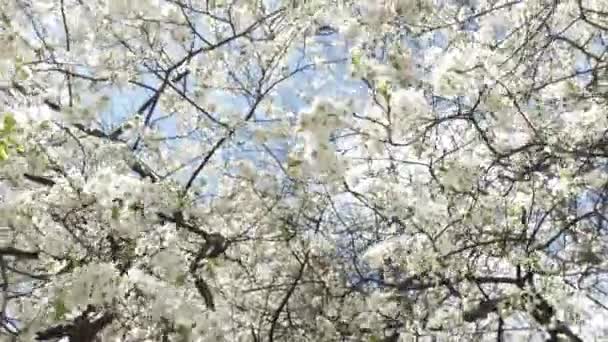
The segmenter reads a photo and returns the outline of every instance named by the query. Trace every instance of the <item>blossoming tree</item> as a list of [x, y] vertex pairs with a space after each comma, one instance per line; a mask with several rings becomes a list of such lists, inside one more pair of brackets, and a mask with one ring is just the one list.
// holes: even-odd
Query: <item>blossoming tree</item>
[[[372, 1], [214, 0], [10, 0], [0, 2], [0, 86], [2, 103], [0, 157], [3, 197], [0, 207], [0, 335], [8, 341], [404, 341], [590, 341], [608, 336], [607, 235], [608, 159], [607, 76], [608, 2], [588, 0], [382, 0]], [[293, 101], [301, 104], [294, 114]]]

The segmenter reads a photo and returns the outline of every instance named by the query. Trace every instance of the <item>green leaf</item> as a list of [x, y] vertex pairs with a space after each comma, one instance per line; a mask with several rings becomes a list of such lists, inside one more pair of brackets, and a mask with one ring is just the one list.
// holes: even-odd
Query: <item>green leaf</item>
[[388, 82], [384, 81], [379, 84], [377, 89], [379, 94], [383, 96], [386, 101], [390, 101], [390, 92], [389, 87], [390, 89], [390, 85]]
[[1, 141], [0, 144], [0, 161], [4, 161], [8, 159], [8, 153], [6, 143], [3, 141]]
[[45, 130], [47, 130], [51, 128], [51, 124], [49, 120], [43, 120], [39, 125], [40, 129]]
[[17, 123], [12, 114], [8, 113], [6, 113], [3, 120], [3, 129], [5, 133], [9, 133], [10, 132], [14, 129]]
[[192, 332], [192, 328], [184, 325], [183, 324], [179, 324], [177, 328], [177, 332], [179, 336], [179, 340], [178, 341], [182, 342], [186, 342], [190, 341], [191, 334]]
[[175, 281], [175, 285], [179, 286], [183, 286], [185, 284], [186, 278], [186, 274], [180, 274], [176, 277]]
[[289, 158], [288, 156], [288, 163], [287, 161], [288, 167], [297, 167], [303, 163], [303, 161], [296, 158], [290, 156]]
[[120, 214], [120, 209], [116, 206], [112, 208], [111, 217], [112, 219], [117, 220], [119, 218]]
[[352, 63], [357, 69], [360, 66], [361, 62], [361, 56], [358, 54], [353, 54], [352, 59], [351, 57]]
[[6, 142], [8, 146], [12, 147], [18, 145], [18, 143], [13, 137], [9, 136], [8, 135], [5, 139]]
[[215, 268], [221, 266], [221, 260], [218, 258], [211, 258], [207, 259], [207, 265], [212, 267], [209, 268], [211, 269], [212, 271], [214, 267]]
[[55, 320], [63, 320], [68, 310], [63, 299], [61, 297], [57, 297], [53, 303], [54, 315]]
[[380, 338], [376, 337], [378, 336], [373, 335], [371, 337], [370, 335], [369, 342], [380, 342]]

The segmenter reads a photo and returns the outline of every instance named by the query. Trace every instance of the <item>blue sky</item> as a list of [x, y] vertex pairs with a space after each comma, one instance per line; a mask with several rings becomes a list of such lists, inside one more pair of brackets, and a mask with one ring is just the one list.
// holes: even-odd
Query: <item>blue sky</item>
[[[276, 87], [273, 96], [275, 103], [284, 108], [286, 118], [295, 124], [295, 117], [288, 113], [296, 114], [308, 108], [307, 99], [302, 98], [299, 93], [304, 92], [306, 96], [314, 96], [318, 95], [335, 98], [352, 97], [363, 98], [367, 93], [367, 89], [363, 87], [361, 82], [349, 79], [349, 61], [333, 64], [330, 72], [311, 70], [304, 71]], [[140, 105], [151, 96], [151, 92], [135, 86], [133, 90], [110, 89], [109, 95], [111, 103], [107, 111], [102, 114], [102, 125], [107, 129], [114, 127], [132, 116]], [[307, 47], [309, 51], [316, 46], [315, 50], [322, 53], [327, 61], [348, 58], [348, 47], [344, 44], [336, 44], [344, 41], [344, 37], [338, 37], [334, 34], [329, 36], [320, 36], [315, 38], [315, 45], [309, 43]], [[220, 155], [225, 159], [248, 159], [255, 162], [263, 151], [262, 147], [237, 150], [226, 145]], [[244, 98], [229, 94], [222, 95], [217, 92], [216, 98], [221, 102], [222, 107], [238, 109], [244, 115], [247, 110], [247, 103]], [[282, 160], [286, 159], [289, 146], [293, 141], [275, 141], [268, 144], [278, 158]], [[158, 126], [165, 136], [170, 136], [176, 133], [175, 119], [171, 117], [158, 122]], [[301, 54], [296, 48], [289, 58], [290, 68], [298, 67], [298, 62], [305, 65], [311, 61], [301, 59]], [[159, 80], [152, 76], [142, 82], [155, 87], [161, 84]], [[248, 134], [252, 132], [241, 131], [233, 140], [248, 140]], [[157, 106], [152, 119], [167, 115]], [[186, 148], [195, 141], [188, 140], [183, 147], [176, 143], [172, 144], [177, 148]], [[256, 117], [263, 119], [265, 115], [260, 108], [256, 113]], [[189, 85], [193, 85], [195, 81], [190, 76], [188, 80]], [[207, 179], [207, 183], [213, 188], [213, 180]], [[216, 117], [221, 117], [221, 113], [217, 113]], [[204, 172], [200, 178], [205, 179]], [[172, 92], [170, 88], [165, 92]]]

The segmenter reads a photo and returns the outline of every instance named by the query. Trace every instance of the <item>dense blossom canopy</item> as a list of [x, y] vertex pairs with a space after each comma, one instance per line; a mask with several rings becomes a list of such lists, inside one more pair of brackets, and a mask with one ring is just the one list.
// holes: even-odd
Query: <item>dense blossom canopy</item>
[[608, 0], [201, 0], [0, 0], [0, 243], [0, 339], [8, 341], [370, 341], [595, 341], [608, 336], [608, 170]]

